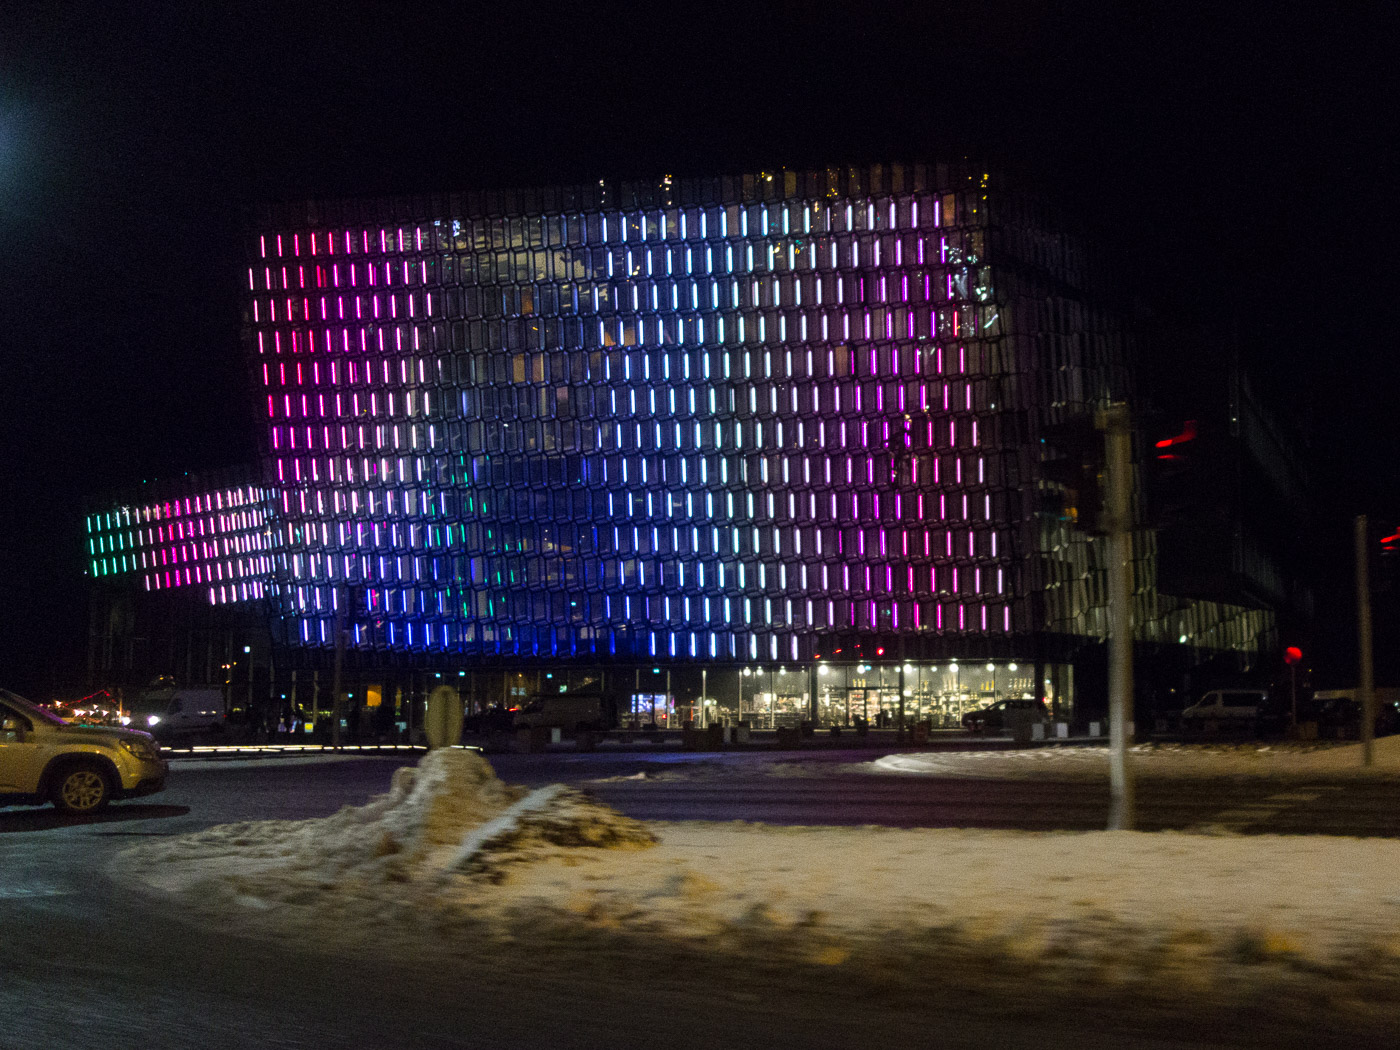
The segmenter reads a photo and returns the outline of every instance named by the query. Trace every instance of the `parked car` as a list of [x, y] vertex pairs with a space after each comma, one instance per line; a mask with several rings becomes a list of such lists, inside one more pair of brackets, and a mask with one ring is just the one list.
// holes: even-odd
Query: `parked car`
[[0, 805], [53, 803], [59, 809], [78, 814], [98, 811], [113, 799], [134, 797], [162, 791], [165, 787], [168, 765], [150, 734], [121, 728], [68, 723], [52, 712], [9, 691], [0, 688]]
[[1050, 714], [1043, 701], [1038, 699], [1018, 699], [1008, 698], [996, 702], [986, 707], [962, 715], [963, 729], [973, 732], [1001, 731], [1013, 727], [1019, 721], [1023, 724], [1046, 723], [1050, 721]]
[[[1362, 719], [1362, 706], [1360, 701], [1349, 695], [1322, 700], [1316, 718], [1321, 736], [1353, 739], [1359, 738]], [[1377, 697], [1374, 736], [1384, 736], [1400, 732], [1400, 701], [1383, 701]]]
[[525, 705], [514, 717], [514, 727], [519, 728], [542, 727], [556, 727], [569, 731], [581, 729], [601, 729], [604, 723], [601, 700], [597, 697], [557, 695], [535, 698]]
[[467, 716], [464, 720], [463, 727], [465, 733], [474, 734], [487, 734], [499, 732], [509, 732], [514, 726], [514, 713], [500, 704]]

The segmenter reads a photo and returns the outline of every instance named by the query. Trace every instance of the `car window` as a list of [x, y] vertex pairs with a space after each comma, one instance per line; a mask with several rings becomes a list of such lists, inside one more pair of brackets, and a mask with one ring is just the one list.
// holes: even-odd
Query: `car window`
[[20, 730], [28, 731], [32, 729], [32, 723], [17, 712], [4, 705], [0, 705], [0, 727], [0, 743], [18, 743]]
[[0, 699], [4, 700], [8, 706], [21, 715], [31, 726], [34, 721], [42, 721], [61, 726], [66, 724], [63, 719], [54, 713], [35, 704], [8, 690], [0, 689]]

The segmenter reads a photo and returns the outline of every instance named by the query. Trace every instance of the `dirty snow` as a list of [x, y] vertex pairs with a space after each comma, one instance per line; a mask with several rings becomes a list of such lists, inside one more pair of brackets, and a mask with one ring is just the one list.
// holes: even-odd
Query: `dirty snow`
[[[590, 784], [645, 782], [729, 780], [736, 777], [824, 778], [836, 775], [880, 775], [903, 774], [991, 779], [1107, 779], [1109, 749], [1104, 745], [1046, 743], [1036, 746], [955, 750], [904, 751], [867, 761], [835, 761], [826, 757], [772, 757], [754, 753], [652, 763], [638, 772], [594, 778]], [[1376, 740], [1374, 766], [1362, 767], [1361, 744], [1332, 741], [1298, 742], [1237, 742], [1141, 743], [1129, 749], [1134, 773], [1145, 778], [1242, 777], [1270, 779], [1330, 778], [1351, 779], [1390, 779], [1400, 777], [1400, 735]]]
[[[1286, 779], [1328, 777], [1355, 778], [1392, 778], [1400, 776], [1400, 735], [1375, 740], [1373, 766], [1363, 767], [1361, 744], [1314, 743], [1310, 744], [1140, 744], [1130, 748], [1130, 764], [1138, 776], [1170, 778], [1240, 776]], [[867, 772], [1005, 779], [1042, 778], [1106, 778], [1109, 772], [1107, 747], [1067, 745], [1001, 750], [907, 753], [884, 756], [867, 765]]]
[[151, 884], [169, 890], [183, 885], [185, 868], [201, 873], [210, 867], [228, 871], [276, 871], [286, 879], [292, 896], [299, 899], [305, 886], [365, 886], [407, 883], [455, 863], [465, 867], [489, 849], [496, 854], [491, 870], [516, 859], [536, 859], [590, 842], [602, 845], [650, 843], [653, 839], [642, 824], [629, 820], [569, 789], [560, 788], [551, 795], [549, 811], [518, 811], [472, 856], [461, 855], [465, 839], [482, 827], [515, 810], [527, 796], [526, 789], [504, 785], [484, 758], [474, 751], [447, 749], [427, 754], [417, 766], [395, 769], [389, 792], [360, 807], [347, 806], [331, 817], [299, 821], [264, 821], [227, 824], [163, 842], [159, 868], [150, 875]]
[[[295, 939], [327, 950], [370, 949], [379, 956], [448, 957], [514, 950], [555, 965], [587, 966], [606, 952], [725, 960], [725, 968], [844, 967], [854, 980], [917, 991], [918, 982], [985, 989], [995, 979], [1035, 995], [1059, 985], [1090, 996], [1131, 989], [1134, 997], [1171, 998], [1193, 991], [1228, 997], [1333, 984], [1378, 1002], [1400, 1002], [1400, 841], [1335, 838], [1116, 832], [1070, 833], [777, 827], [739, 823], [640, 824], [559, 785], [531, 793], [501, 784], [484, 758], [467, 752], [439, 751], [396, 773], [389, 794], [321, 820], [243, 823], [144, 844], [119, 855], [114, 871], [158, 896], [177, 899], [187, 915], [257, 936]], [[1020, 986], [1033, 973], [1033, 994]]]

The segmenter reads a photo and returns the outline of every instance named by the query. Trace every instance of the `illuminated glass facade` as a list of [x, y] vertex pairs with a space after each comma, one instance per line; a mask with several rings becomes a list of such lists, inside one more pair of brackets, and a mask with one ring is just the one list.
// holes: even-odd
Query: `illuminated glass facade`
[[[1105, 545], [1050, 511], [1060, 491], [1042, 469], [1043, 429], [1108, 398], [1133, 400], [1132, 344], [1095, 275], [1102, 272], [1033, 196], [1009, 191], [977, 170], [895, 165], [364, 201], [318, 202], [267, 209], [253, 221], [242, 315], [264, 446], [254, 483], [203, 483], [169, 503], [140, 500], [88, 519], [93, 575], [141, 573], [147, 590], [193, 589], [215, 604], [265, 598], [275, 648], [312, 674], [345, 624], [352, 666], [366, 673], [457, 673], [480, 704], [567, 688], [595, 688], [604, 678], [622, 721], [671, 723], [709, 704], [732, 720], [850, 724], [855, 717], [956, 725], [962, 711], [997, 696], [1041, 696], [1066, 715], [1080, 687], [1098, 698], [1107, 621]], [[1271, 612], [1158, 593], [1155, 533], [1134, 534], [1135, 621], [1141, 657], [1185, 665], [1272, 645]], [[672, 689], [670, 670], [730, 669]]]
[[268, 549], [270, 494], [254, 484], [231, 483], [205, 490], [195, 485], [189, 494], [128, 502], [85, 518], [90, 575], [95, 579], [128, 575], [141, 578], [147, 592], [194, 587], [213, 605], [255, 600], [266, 596], [272, 565]]
[[[341, 601], [355, 647], [515, 658], [581, 656], [740, 661], [809, 661], [834, 650], [930, 658], [966, 649], [1010, 657], [1034, 631], [1103, 636], [1102, 545], [1036, 516], [1038, 427], [1099, 398], [1128, 394], [1123, 333], [1094, 303], [1083, 259], [1020, 198], [991, 194], [985, 174], [898, 165], [307, 206], [266, 213], [251, 240], [245, 309], [247, 344], [263, 400], [267, 481], [277, 492], [271, 541], [285, 643], [329, 647]], [[1143, 541], [1139, 621], [1145, 636], [1200, 634], [1237, 619], [1235, 611], [1177, 607], [1152, 591], [1149, 541]], [[1251, 642], [1264, 625], [1239, 623], [1236, 635]]]
[[881, 169], [539, 192], [511, 199], [446, 199], [391, 221], [388, 206], [328, 207], [296, 224], [271, 223], [257, 234], [248, 279], [249, 344], [265, 395], [270, 472], [281, 494], [275, 541], [291, 642], [330, 644], [335, 602], [351, 593], [358, 645], [520, 656], [595, 654], [735, 660], [812, 658], [827, 633], [898, 637], [1029, 630], [1029, 609], [1015, 558], [1022, 518], [995, 389], [1008, 370], [987, 271], [977, 187], [959, 191], [921, 169]]

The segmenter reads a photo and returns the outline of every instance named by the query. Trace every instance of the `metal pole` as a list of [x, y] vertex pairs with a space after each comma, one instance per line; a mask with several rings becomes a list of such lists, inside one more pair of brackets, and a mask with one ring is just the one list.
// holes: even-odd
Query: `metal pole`
[[1298, 724], [1297, 707], [1297, 669], [1296, 664], [1290, 664], [1291, 686], [1291, 723], [1295, 730]]
[[707, 685], [707, 669], [702, 669], [702, 688], [701, 692], [699, 717], [697, 721], [697, 726], [702, 729], [706, 728], [706, 720], [707, 716], [706, 707], [708, 694]]
[[1134, 793], [1131, 772], [1127, 759], [1127, 749], [1131, 742], [1128, 724], [1133, 712], [1133, 646], [1130, 568], [1131, 552], [1131, 433], [1126, 403], [1118, 402], [1109, 405], [1103, 412], [1106, 447], [1105, 467], [1108, 534], [1109, 662], [1110, 754], [1110, 808], [1108, 830], [1131, 830], [1134, 825]]
[[342, 703], [342, 671], [345, 648], [345, 606], [348, 592], [343, 588], [335, 588], [336, 608], [334, 625], [335, 639], [335, 648], [333, 668], [332, 725], [332, 747], [339, 748], [342, 742], [341, 729]]
[[901, 663], [899, 677], [898, 735], [900, 742], [904, 742], [905, 726], [905, 695], [907, 678], [906, 671], [907, 663]]
[[1357, 608], [1359, 640], [1361, 718], [1360, 735], [1363, 765], [1369, 767], [1374, 761], [1375, 696], [1373, 676], [1372, 633], [1368, 554], [1368, 524], [1366, 515], [1359, 515], [1355, 520], [1355, 545]]

